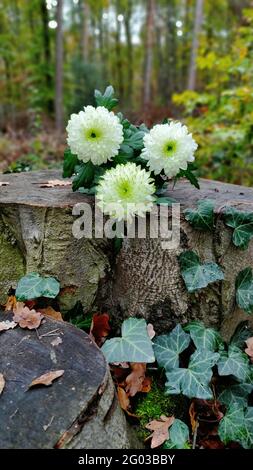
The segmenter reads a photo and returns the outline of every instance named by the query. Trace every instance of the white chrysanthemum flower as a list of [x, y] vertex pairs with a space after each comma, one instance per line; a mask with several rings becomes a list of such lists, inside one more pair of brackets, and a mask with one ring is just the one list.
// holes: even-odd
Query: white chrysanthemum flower
[[186, 170], [189, 162], [194, 162], [194, 153], [198, 146], [191, 134], [189, 134], [186, 126], [176, 122], [172, 122], [168, 124], [155, 125], [148, 134], [145, 134], [144, 139], [144, 148], [141, 155], [143, 159], [147, 160], [150, 168], [155, 174], [159, 174], [163, 170], [168, 177], [172, 177], [176, 176], [180, 169]]
[[154, 180], [150, 177], [150, 173], [133, 163], [128, 163], [125, 165], [117, 165], [117, 167], [106, 171], [98, 185], [96, 197], [98, 205], [103, 212], [118, 220], [131, 220], [135, 215], [143, 217], [145, 213], [151, 210], [155, 199], [153, 195], [155, 192], [155, 187]]
[[72, 114], [66, 128], [68, 135], [67, 141], [72, 153], [77, 155], [79, 159], [85, 162], [91, 161], [95, 165], [101, 165], [111, 159], [118, 154], [120, 145], [123, 141], [123, 128], [118, 117], [113, 112], [109, 112], [106, 108], [100, 106], [96, 108], [92, 106], [88, 106], [77, 114]]

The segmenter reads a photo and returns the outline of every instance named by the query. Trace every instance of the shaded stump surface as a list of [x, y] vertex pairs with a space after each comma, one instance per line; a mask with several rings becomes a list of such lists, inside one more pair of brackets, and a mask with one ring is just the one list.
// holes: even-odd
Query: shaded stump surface
[[[86, 333], [65, 322], [59, 322], [47, 318], [37, 331], [25, 329], [19, 327], [0, 333], [0, 371], [4, 376], [6, 384], [0, 399], [0, 448], [77, 448], [81, 449], [116, 448], [130, 448], [130, 442], [125, 417], [119, 407], [114, 388], [104, 357], [99, 349]], [[51, 386], [39, 386], [29, 389], [32, 380], [51, 370], [64, 370], [64, 374], [53, 382]], [[48, 335], [53, 331], [62, 339], [62, 343], [57, 346], [52, 346], [51, 341], [57, 337]], [[12, 314], [0, 313], [0, 321], [11, 319]]]
[[[81, 302], [85, 312], [95, 309], [101, 310], [108, 309], [115, 324], [121, 323], [124, 318], [138, 315], [155, 324], [157, 333], [166, 332], [177, 323], [196, 319], [203, 320], [206, 325], [222, 328], [225, 337], [229, 337], [239, 322], [249, 318], [235, 307], [235, 279], [239, 272], [248, 266], [253, 267], [253, 240], [250, 241], [248, 249], [244, 251], [235, 247], [232, 242], [232, 230], [224, 224], [221, 212], [226, 204], [237, 209], [253, 212], [253, 189], [245, 187], [200, 179], [200, 190], [195, 189], [188, 181], [180, 180], [173, 191], [169, 187], [167, 194], [181, 203], [180, 245], [177, 249], [164, 250], [161, 245], [161, 238], [153, 239], [148, 236], [144, 239], [125, 239], [120, 253], [116, 256], [113, 250], [111, 241], [105, 238], [75, 239], [72, 233], [72, 226], [76, 217], [71, 214], [75, 203], [88, 202], [94, 209], [94, 198], [78, 192], [73, 194], [71, 185], [48, 188], [44, 187], [49, 180], [62, 179], [60, 171], [43, 171], [18, 174], [0, 175], [0, 182], [7, 182], [8, 186], [0, 186], [0, 303], [4, 303], [9, 287], [15, 287], [21, 276], [28, 272], [35, 271], [43, 275], [55, 276], [61, 282], [61, 290], [59, 298], [60, 308], [63, 313], [73, 307], [77, 301]], [[187, 292], [179, 270], [178, 255], [186, 250], [195, 250], [203, 261], [213, 261], [218, 263], [224, 271], [225, 280], [210, 285], [193, 294]], [[184, 218], [183, 209], [197, 207], [197, 200], [213, 199], [215, 203], [216, 226], [213, 232], [203, 232], [195, 230]]]

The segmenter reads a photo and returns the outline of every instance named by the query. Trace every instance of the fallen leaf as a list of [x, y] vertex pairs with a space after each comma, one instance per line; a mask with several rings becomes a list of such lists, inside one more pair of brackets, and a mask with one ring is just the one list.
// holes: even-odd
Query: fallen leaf
[[54, 339], [51, 343], [51, 345], [55, 347], [56, 346], [57, 346], [62, 343], [62, 339], [58, 336], [58, 337]]
[[3, 186], [7, 186], [10, 184], [7, 182], [0, 182], [0, 187]]
[[14, 315], [13, 320], [18, 323], [21, 328], [35, 329], [39, 327], [42, 319], [44, 318], [42, 314], [39, 312], [34, 311], [36, 310], [31, 310], [27, 307], [24, 307], [22, 310]]
[[50, 180], [44, 183], [41, 183], [40, 186], [42, 188], [51, 188], [59, 186], [70, 186], [72, 183], [69, 181], [65, 181], [54, 179], [56, 180]]
[[60, 377], [64, 374], [64, 370], [54, 370], [56, 371], [51, 371], [44, 374], [38, 377], [32, 381], [28, 388], [30, 388], [37, 385], [43, 385], [47, 386], [51, 385], [54, 380]]
[[137, 418], [137, 416], [129, 411], [130, 403], [129, 397], [128, 396], [125, 390], [121, 387], [117, 387], [117, 393], [119, 402], [122, 409], [130, 416]]
[[59, 311], [55, 311], [51, 306], [46, 307], [48, 308], [43, 309], [39, 309], [39, 312], [46, 316], [48, 316], [54, 319], [59, 321], [63, 321], [63, 319], [61, 313]]
[[197, 417], [197, 413], [195, 409], [194, 401], [193, 400], [189, 408], [189, 413], [191, 425], [192, 431], [192, 433], [194, 433], [196, 428], [198, 425]]
[[146, 393], [150, 392], [151, 388], [151, 384], [152, 382], [150, 377], [145, 377], [144, 381], [143, 382], [141, 392]]
[[247, 345], [247, 348], [245, 348], [245, 352], [250, 358], [251, 362], [253, 362], [253, 337], [248, 338], [246, 341], [245, 341]]
[[144, 427], [149, 430], [154, 432], [147, 438], [150, 439], [151, 437], [151, 448], [155, 448], [161, 446], [165, 441], [169, 439], [169, 428], [173, 423], [175, 419], [174, 416], [168, 417], [162, 415], [159, 420], [154, 420], [149, 423]]
[[150, 339], [154, 339], [153, 338], [156, 334], [156, 333], [152, 324], [150, 322], [147, 326], [148, 337], [149, 335]]
[[3, 331], [4, 331], [15, 328], [17, 325], [17, 323], [13, 321], [5, 320], [7, 321], [4, 321], [0, 322], [0, 332]]
[[24, 304], [26, 303], [17, 301], [16, 297], [14, 295], [10, 295], [12, 296], [9, 296], [7, 301], [5, 305], [4, 304], [5, 310], [6, 311], [12, 311], [16, 314], [21, 312], [25, 306], [29, 306], [27, 307], [32, 308], [28, 305], [26, 305]]
[[132, 371], [126, 378], [126, 391], [128, 395], [132, 397], [136, 395], [136, 393], [141, 391], [143, 387], [143, 383], [145, 378], [146, 367], [146, 363], [132, 363], [130, 364]]
[[2, 373], [0, 373], [0, 395], [1, 395], [5, 386], [5, 381], [4, 377]]
[[90, 330], [90, 335], [94, 340], [98, 346], [102, 346], [111, 329], [109, 325], [109, 315], [106, 313], [102, 314], [96, 313], [98, 314], [94, 314], [92, 318], [92, 322]]
[[117, 366], [121, 368], [125, 369], [129, 368], [129, 363], [127, 362], [115, 362], [110, 365], [112, 366]]

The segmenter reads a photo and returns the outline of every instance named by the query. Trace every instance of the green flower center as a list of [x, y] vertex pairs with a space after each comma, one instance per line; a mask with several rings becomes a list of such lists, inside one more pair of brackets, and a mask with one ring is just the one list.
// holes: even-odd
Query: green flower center
[[167, 157], [171, 157], [175, 151], [177, 146], [177, 145], [176, 141], [170, 141], [165, 144], [164, 149], [165, 154]]
[[95, 129], [89, 129], [89, 130], [85, 132], [85, 138], [91, 141], [94, 141], [99, 139], [102, 135], [102, 134], [99, 130]]
[[118, 193], [121, 199], [127, 199], [131, 197], [132, 193], [132, 189], [131, 185], [128, 180], [124, 180], [126, 181], [122, 181], [118, 186]]

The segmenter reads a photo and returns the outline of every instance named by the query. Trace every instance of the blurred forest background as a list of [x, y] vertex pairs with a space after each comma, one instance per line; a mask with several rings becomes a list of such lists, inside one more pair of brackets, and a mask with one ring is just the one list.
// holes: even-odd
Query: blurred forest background
[[197, 154], [198, 172], [200, 176], [248, 185], [253, 185], [253, 0], [24, 0], [0, 0], [0, 171], [27, 171], [31, 169], [61, 166], [65, 142], [64, 129], [70, 113], [79, 111], [85, 104], [93, 104], [93, 88], [103, 89], [109, 84], [113, 85], [120, 100], [120, 109], [135, 123], [145, 122], [149, 126], [167, 117], [184, 120], [200, 146]]

